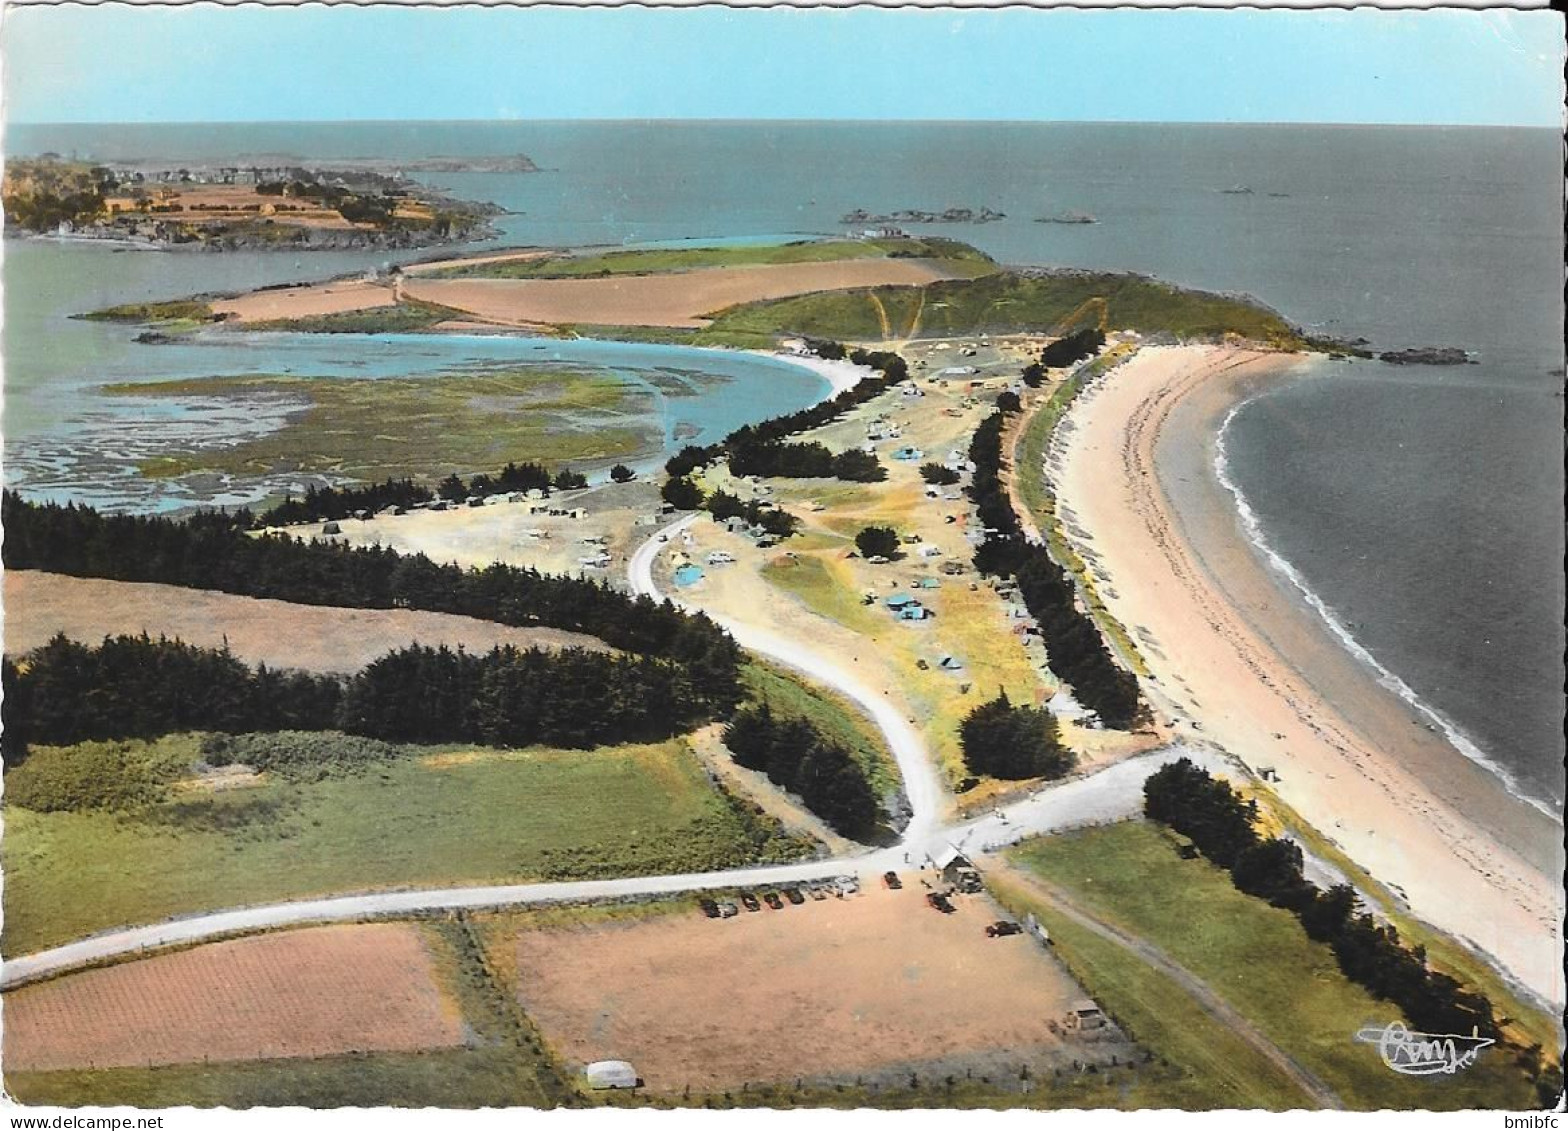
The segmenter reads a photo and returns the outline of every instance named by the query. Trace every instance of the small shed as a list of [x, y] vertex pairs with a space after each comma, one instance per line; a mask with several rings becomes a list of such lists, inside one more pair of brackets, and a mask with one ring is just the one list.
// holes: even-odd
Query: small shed
[[329, 521], [324, 524], [321, 531], [322, 535], [337, 535], [341, 533], [340, 524], [334, 521]]
[[589, 1087], [596, 1090], [615, 1089], [635, 1089], [641, 1084], [633, 1065], [626, 1061], [614, 1060], [606, 1060], [592, 1063], [586, 1066], [584, 1073]]
[[1102, 1028], [1106, 1023], [1106, 1018], [1096, 1003], [1086, 998], [1075, 1002], [1066, 1015], [1066, 1027], [1070, 1030], [1084, 1031]]

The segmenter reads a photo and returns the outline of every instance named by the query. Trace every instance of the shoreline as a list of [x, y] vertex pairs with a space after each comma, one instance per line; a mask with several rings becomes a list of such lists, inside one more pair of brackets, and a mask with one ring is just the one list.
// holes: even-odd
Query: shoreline
[[1482, 950], [1540, 999], [1563, 1002], [1559, 945], [1562, 891], [1552, 879], [1562, 867], [1559, 826], [1427, 726], [1428, 718], [1381, 683], [1248, 537], [1236, 500], [1219, 475], [1220, 429], [1229, 411], [1300, 363], [1300, 358], [1232, 347], [1148, 347], [1110, 379], [1094, 384], [1069, 412], [1074, 426], [1065, 443], [1061, 495], [1089, 540], [1076, 539], [1112, 578], [1106, 603], [1135, 636], [1155, 677], [1144, 685], [1153, 704], [1195, 740], [1220, 744], [1254, 769], [1271, 765], [1281, 774], [1276, 791], [1325, 836], [1398, 894], [1412, 914]]

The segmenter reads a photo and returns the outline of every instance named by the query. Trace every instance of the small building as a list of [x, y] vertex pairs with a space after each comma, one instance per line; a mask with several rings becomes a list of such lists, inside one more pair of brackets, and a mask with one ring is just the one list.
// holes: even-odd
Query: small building
[[329, 521], [324, 524], [321, 531], [322, 535], [336, 535], [341, 534], [340, 524], [334, 521]]
[[1096, 1003], [1086, 998], [1078, 1001], [1068, 1010], [1065, 1020], [1065, 1027], [1072, 1031], [1088, 1031], [1103, 1028], [1107, 1022], [1103, 1013]]
[[640, 1086], [641, 1082], [634, 1067], [628, 1062], [616, 1060], [606, 1060], [592, 1063], [586, 1066], [584, 1074], [589, 1087], [595, 1090], [618, 1089], [634, 1089]]
[[956, 846], [949, 844], [931, 858], [931, 862], [938, 873], [940, 873], [945, 881], [956, 885], [962, 874], [974, 870], [970, 861]]

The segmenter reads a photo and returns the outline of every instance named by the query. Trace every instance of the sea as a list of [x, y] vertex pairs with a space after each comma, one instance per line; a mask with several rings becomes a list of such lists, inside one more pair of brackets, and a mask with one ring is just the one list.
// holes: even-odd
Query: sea
[[[1433, 714], [1461, 747], [1498, 768], [1517, 793], [1556, 809], [1564, 795], [1563, 218], [1560, 135], [1546, 129], [1138, 124], [706, 122], [428, 122], [9, 126], [6, 154], [246, 163], [528, 154], [539, 173], [421, 175], [458, 196], [500, 204], [499, 238], [470, 247], [628, 245], [842, 233], [847, 212], [993, 208], [1004, 220], [905, 227], [970, 242], [1006, 264], [1127, 270], [1187, 286], [1254, 296], [1307, 330], [1392, 348], [1451, 345], [1472, 352], [1469, 366], [1312, 363], [1237, 408], [1224, 428], [1225, 473], [1250, 519], [1249, 533], [1376, 674]], [[389, 370], [400, 366], [396, 341], [279, 341], [272, 356], [226, 357], [222, 346], [138, 348], [124, 328], [69, 321], [68, 314], [112, 304], [335, 276], [411, 255], [120, 252], [79, 243], [7, 240], [3, 270], [7, 483], [21, 455], [70, 462], [72, 443], [109, 434], [96, 384], [198, 373]], [[693, 384], [727, 402], [708, 427], [821, 396], [821, 386], [772, 374]], [[690, 356], [577, 359], [692, 376]], [[417, 348], [454, 354], [406, 361], [410, 371], [432, 371], [463, 349], [422, 341]], [[104, 503], [136, 502], [124, 475], [104, 483]], [[1076, 211], [1096, 217], [1094, 225], [1035, 222]]]

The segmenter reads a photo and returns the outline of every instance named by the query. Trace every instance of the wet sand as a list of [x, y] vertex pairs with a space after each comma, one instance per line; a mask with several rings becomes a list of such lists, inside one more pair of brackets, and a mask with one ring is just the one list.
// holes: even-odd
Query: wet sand
[[1151, 700], [1191, 738], [1216, 742], [1254, 768], [1274, 767], [1280, 796], [1380, 880], [1404, 896], [1412, 913], [1484, 951], [1538, 997], [1562, 1003], [1561, 932], [1561, 826], [1506, 791], [1498, 779], [1463, 756], [1348, 652], [1295, 590], [1245, 538], [1232, 497], [1214, 473], [1215, 436], [1230, 406], [1291, 368], [1292, 359], [1261, 352], [1213, 347], [1149, 348], [1082, 397], [1070, 415], [1060, 482], [1061, 498], [1090, 539], [1084, 545], [1111, 579], [1106, 603], [1138, 640], [1156, 680], [1148, 686]]

